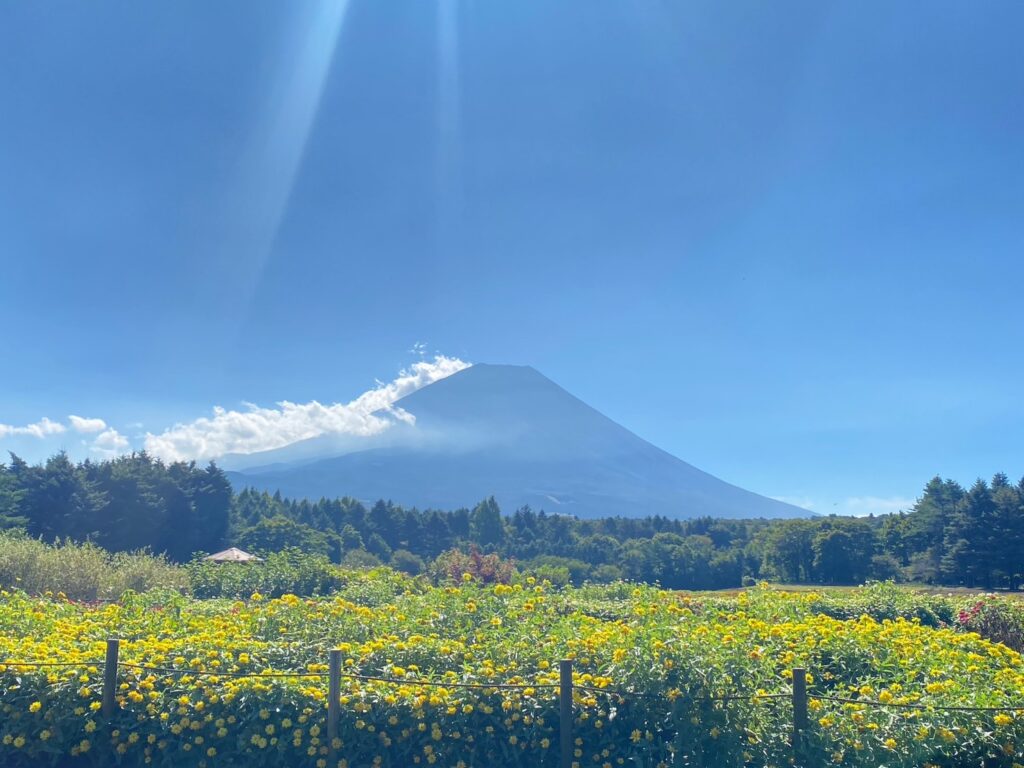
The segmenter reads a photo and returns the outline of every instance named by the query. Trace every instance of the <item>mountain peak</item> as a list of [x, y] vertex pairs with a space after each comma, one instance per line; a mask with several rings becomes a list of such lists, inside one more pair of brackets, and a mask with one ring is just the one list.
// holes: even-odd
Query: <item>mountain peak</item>
[[474, 363], [474, 364], [440, 380], [434, 384], [444, 381], [459, 380], [466, 382], [470, 381], [491, 386], [497, 385], [510, 386], [520, 386], [528, 382], [543, 383], [553, 386], [558, 386], [532, 366], [526, 365], [499, 364], [493, 363]]
[[409, 506], [444, 508], [467, 507], [492, 494], [507, 511], [524, 505], [586, 517], [660, 515], [671, 517], [790, 517], [806, 515], [807, 511], [750, 492], [724, 482], [659, 449], [587, 405], [531, 366], [479, 363], [415, 391], [394, 404], [415, 419], [396, 420], [393, 427], [360, 448], [312, 462], [281, 464], [250, 475], [235, 475], [236, 482], [299, 497], [352, 496], [371, 502], [384, 497]]

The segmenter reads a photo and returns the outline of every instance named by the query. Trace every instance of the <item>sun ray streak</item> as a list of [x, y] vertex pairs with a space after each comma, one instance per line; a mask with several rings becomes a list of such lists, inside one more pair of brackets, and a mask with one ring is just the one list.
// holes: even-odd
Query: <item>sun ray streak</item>
[[297, 179], [308, 140], [314, 125], [339, 39], [345, 23], [351, 0], [323, 0], [315, 3], [294, 5], [301, 11], [287, 35], [281, 58], [282, 64], [268, 89], [262, 117], [243, 152], [226, 223], [223, 259], [236, 270], [237, 307], [243, 311], [249, 308], [267, 265]]
[[442, 252], [450, 245], [452, 236], [462, 205], [461, 160], [461, 90], [459, 64], [459, 25], [457, 0], [438, 0], [437, 40], [438, 60], [437, 140], [436, 161], [436, 206], [438, 241]]

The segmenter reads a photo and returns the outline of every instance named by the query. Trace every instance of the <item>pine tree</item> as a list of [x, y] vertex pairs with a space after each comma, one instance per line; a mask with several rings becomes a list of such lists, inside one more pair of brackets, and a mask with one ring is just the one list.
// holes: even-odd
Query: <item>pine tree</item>
[[941, 561], [943, 573], [948, 583], [964, 583], [967, 587], [981, 586], [989, 590], [993, 585], [994, 565], [991, 557], [995, 544], [996, 507], [989, 486], [980, 478], [959, 502], [946, 528], [945, 539], [945, 552]]
[[485, 548], [498, 546], [504, 542], [504, 526], [499, 507], [495, 499], [491, 496], [477, 505], [472, 512], [470, 522], [470, 535], [472, 540]]

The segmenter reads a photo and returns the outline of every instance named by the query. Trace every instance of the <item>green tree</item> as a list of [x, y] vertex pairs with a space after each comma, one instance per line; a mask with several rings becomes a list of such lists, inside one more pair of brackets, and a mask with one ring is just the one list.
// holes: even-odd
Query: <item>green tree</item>
[[249, 551], [263, 553], [281, 552], [287, 549], [295, 549], [307, 554], [330, 556], [333, 549], [330, 535], [282, 516], [263, 519], [244, 531], [237, 542], [240, 547]]
[[97, 534], [99, 517], [109, 501], [89, 477], [88, 462], [82, 467], [76, 467], [64, 452], [60, 452], [39, 466], [31, 467], [13, 454], [10, 467], [22, 496], [19, 506], [29, 521], [29, 533], [49, 541], [67, 537], [80, 541]]
[[875, 534], [868, 523], [860, 520], [847, 520], [831, 517], [822, 522], [822, 529], [813, 537], [812, 546], [814, 554], [814, 573], [817, 581], [829, 584], [862, 584], [871, 574], [871, 566], [875, 551]]
[[1024, 564], [1022, 558], [1024, 551], [1024, 497], [1019, 486], [1011, 485], [1005, 475], [1000, 473], [994, 477], [991, 486], [991, 495], [994, 507], [993, 514], [992, 548], [990, 556], [995, 577], [1002, 585], [1012, 589], [1018, 586], [1024, 573]]
[[407, 550], [399, 549], [393, 552], [390, 559], [390, 564], [392, 568], [414, 576], [423, 572], [426, 566], [422, 558]]
[[783, 582], [802, 583], [812, 581], [814, 573], [814, 552], [813, 541], [818, 526], [811, 520], [799, 519], [780, 521], [765, 529], [762, 542], [763, 560], [762, 570], [769, 575]]
[[492, 496], [476, 505], [472, 512], [470, 522], [470, 536], [471, 540], [486, 548], [498, 547], [504, 540], [504, 525], [499, 506], [493, 496]]
[[941, 561], [943, 573], [948, 583], [962, 583], [969, 587], [980, 586], [989, 589], [993, 586], [994, 566], [992, 554], [996, 546], [996, 507], [990, 488], [983, 480], [979, 479], [959, 502], [947, 525], [944, 541], [945, 551]]
[[4, 465], [0, 464], [0, 530], [25, 527], [28, 523], [28, 518], [21, 514], [20, 504], [23, 493], [18, 486], [16, 478]]
[[936, 475], [926, 486], [923, 493], [907, 516], [905, 527], [905, 548], [904, 557], [909, 565], [908, 574], [913, 579], [931, 583], [941, 578], [943, 571], [942, 561], [947, 545], [947, 529], [964, 495], [963, 487], [951, 480], [943, 480]]

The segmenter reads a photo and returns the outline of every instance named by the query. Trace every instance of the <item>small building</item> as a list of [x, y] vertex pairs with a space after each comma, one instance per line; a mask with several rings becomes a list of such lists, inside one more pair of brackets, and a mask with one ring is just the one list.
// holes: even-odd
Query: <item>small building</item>
[[207, 556], [203, 559], [218, 563], [239, 562], [262, 562], [261, 558], [234, 547]]

